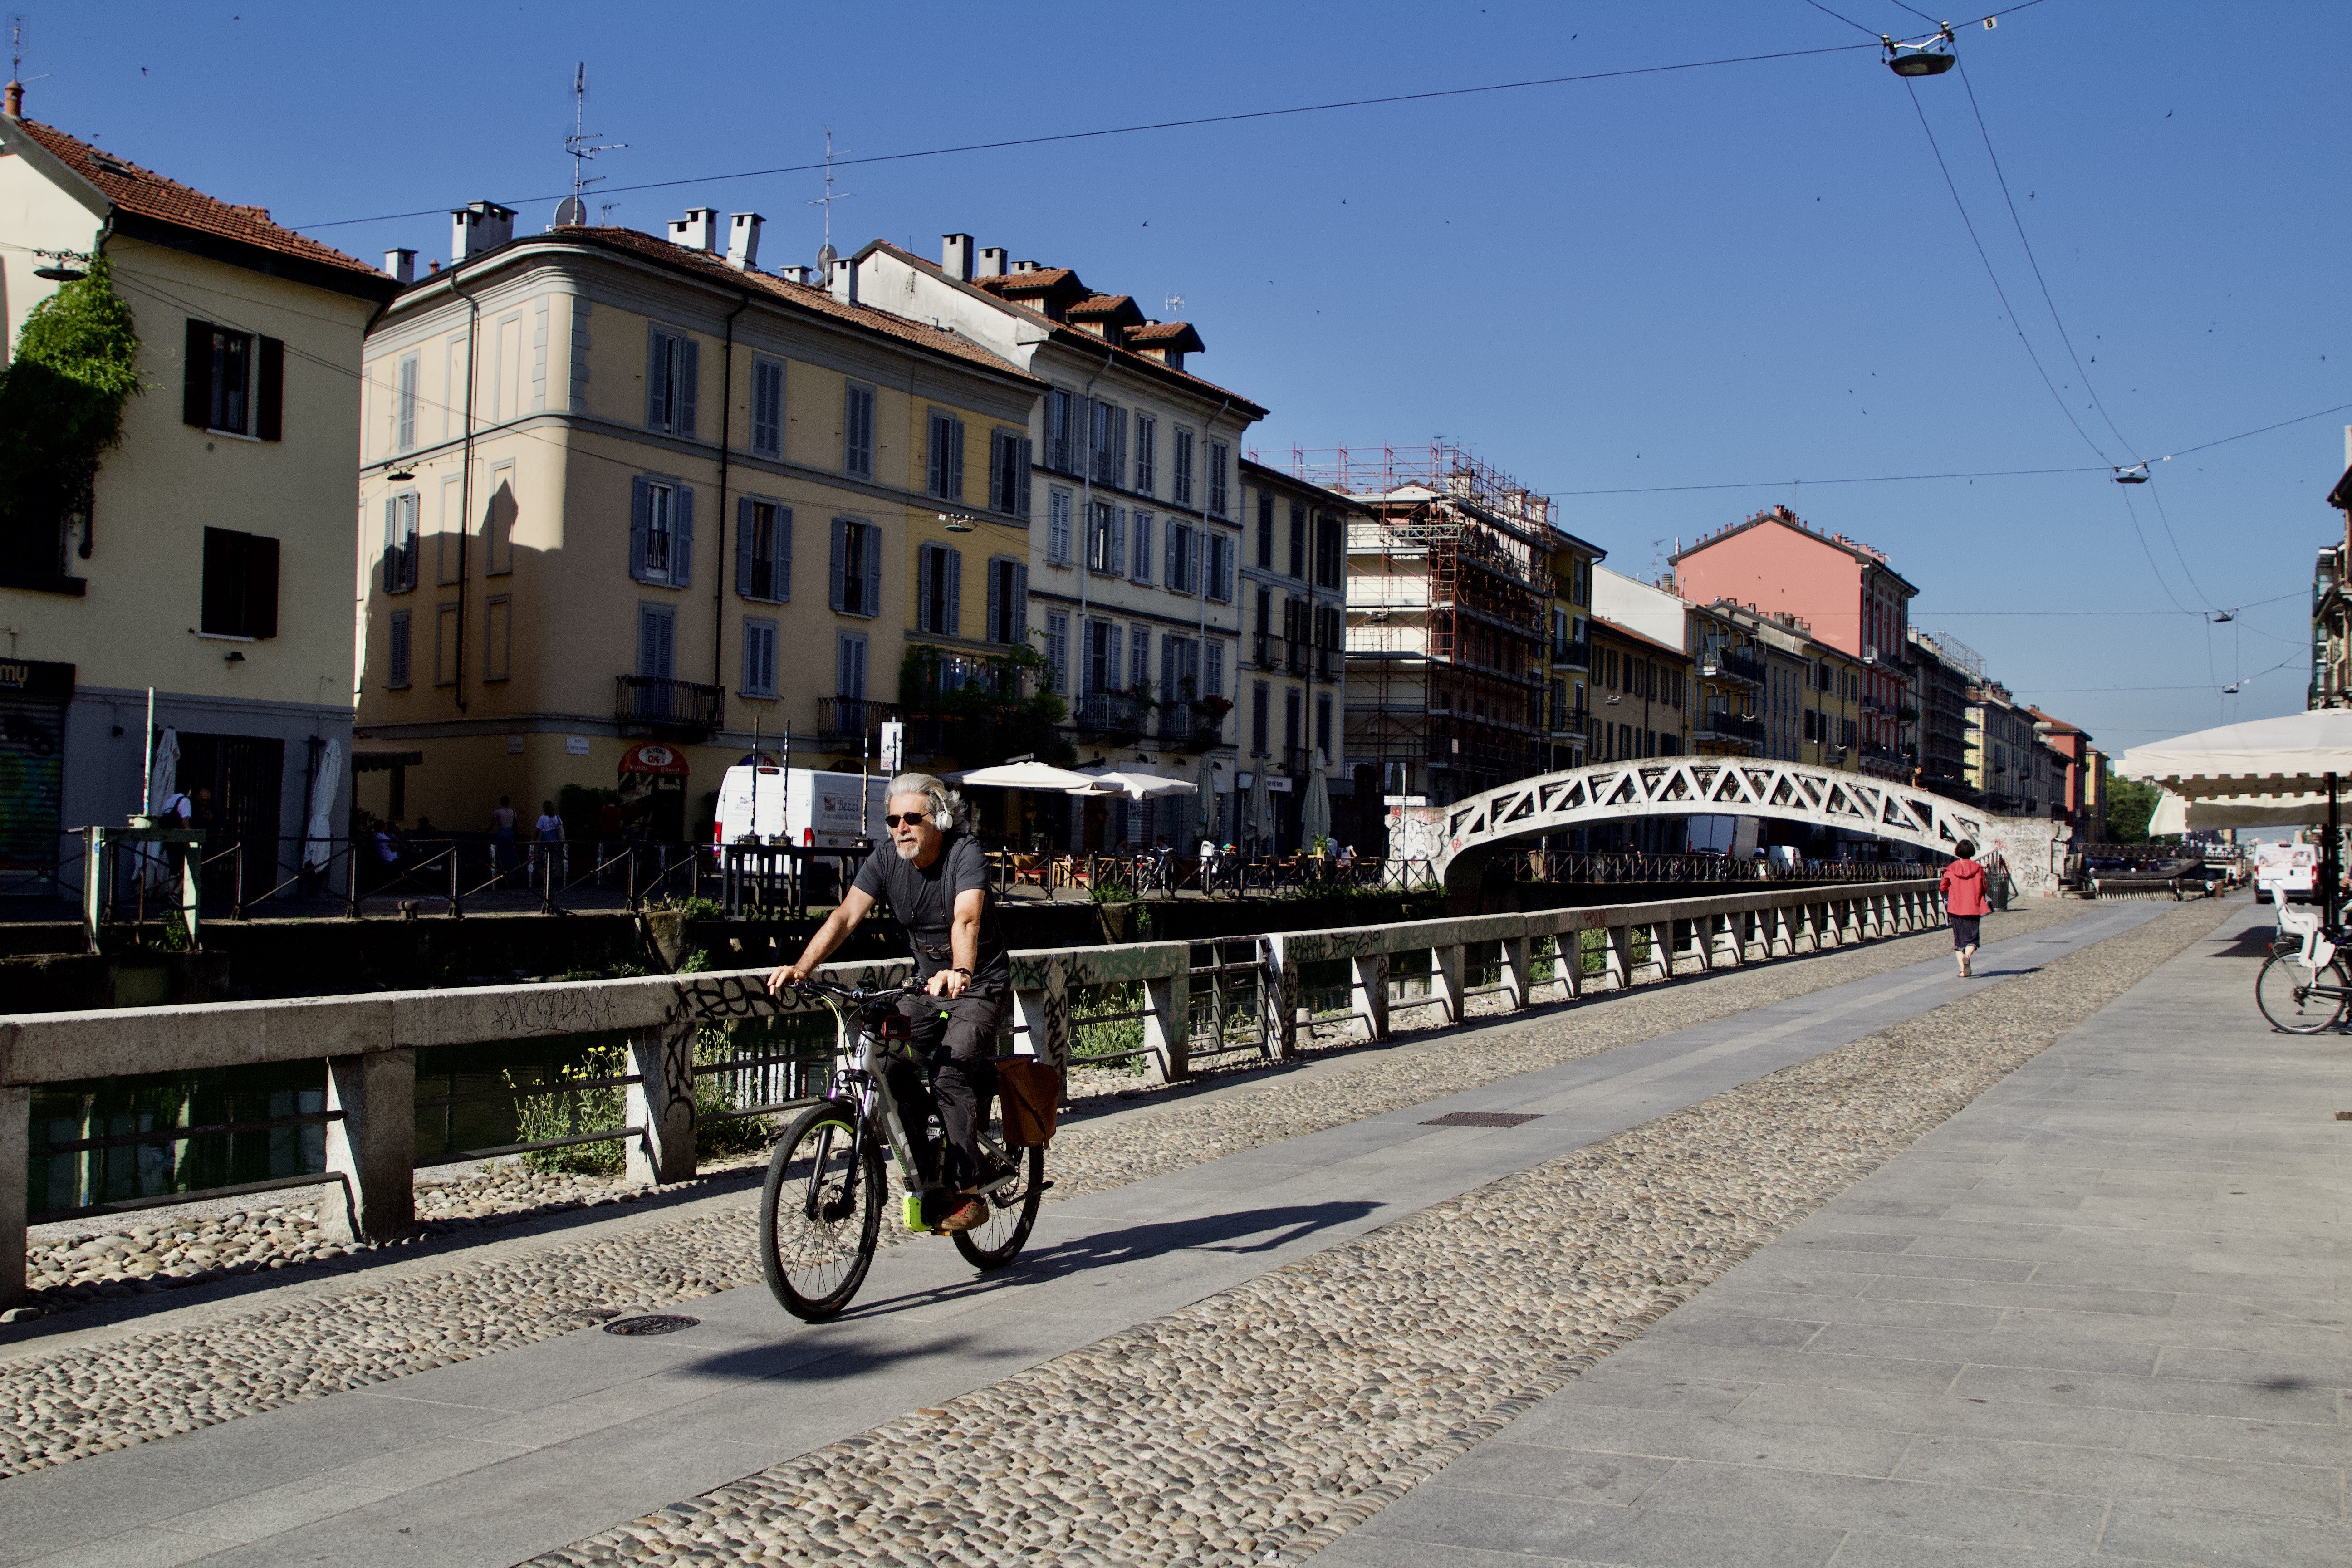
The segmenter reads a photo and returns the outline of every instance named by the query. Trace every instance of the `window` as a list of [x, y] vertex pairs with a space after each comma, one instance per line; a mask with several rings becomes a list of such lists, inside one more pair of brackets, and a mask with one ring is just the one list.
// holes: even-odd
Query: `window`
[[415, 491], [404, 491], [386, 498], [383, 550], [383, 586], [386, 594], [410, 591], [416, 586], [420, 496]]
[[1057, 695], [1066, 695], [1069, 689], [1068, 672], [1069, 616], [1066, 611], [1049, 611], [1046, 615], [1046, 644], [1045, 652], [1052, 691]]
[[1085, 694], [1089, 696], [1117, 689], [1124, 671], [1123, 628], [1114, 624], [1088, 619], [1084, 624], [1086, 658], [1083, 672]]
[[1156, 494], [1156, 421], [1152, 416], [1138, 413], [1135, 417], [1135, 439], [1134, 469], [1132, 489], [1148, 497]]
[[1251, 755], [1263, 758], [1267, 755], [1270, 734], [1270, 687], [1266, 681], [1253, 682], [1251, 710]]
[[1228, 447], [1226, 443], [1212, 439], [1207, 444], [1209, 476], [1209, 499], [1208, 510], [1211, 515], [1221, 517], [1227, 515], [1227, 471]]
[[460, 606], [456, 604], [436, 605], [434, 659], [434, 684], [438, 687], [454, 687], [457, 681], [460, 649]]
[[781, 459], [782, 452], [784, 365], [779, 361], [754, 357], [752, 370], [751, 450], [756, 456]]
[[1332, 748], [1333, 701], [1330, 693], [1318, 693], [1315, 702], [1314, 743], [1327, 763], [1334, 758]]
[[1201, 645], [1193, 639], [1164, 632], [1160, 639], [1160, 700], [1170, 702], [1188, 701], [1205, 694], [1200, 679]]
[[868, 521], [847, 518], [835, 518], [833, 525], [829, 604], [838, 613], [871, 618], [880, 614], [881, 542], [878, 529]]
[[1093, 514], [1087, 532], [1087, 565], [1094, 571], [1113, 574], [1124, 574], [1126, 554], [1126, 518], [1124, 510], [1107, 501], [1092, 502]]
[[1149, 653], [1151, 632], [1148, 626], [1138, 624], [1129, 628], [1129, 653], [1128, 691], [1137, 691], [1149, 685], [1150, 668]]
[[1214, 601], [1230, 603], [1234, 597], [1234, 570], [1238, 541], [1236, 536], [1219, 531], [1211, 531], [1208, 537], [1209, 563], [1206, 588], [1206, 596]]
[[1199, 531], [1190, 524], [1171, 520], [1168, 528], [1164, 561], [1164, 584], [1172, 593], [1192, 594], [1199, 592], [1201, 553]]
[[961, 552], [938, 543], [925, 543], [919, 551], [919, 630], [930, 635], [954, 637], [960, 634]]
[[835, 695], [841, 698], [862, 700], [866, 695], [867, 680], [867, 637], [863, 634], [841, 632], [836, 637], [836, 668]]
[[411, 613], [406, 610], [393, 612], [390, 619], [386, 687], [393, 689], [405, 689], [411, 684]]
[[1139, 510], [1133, 513], [1131, 521], [1132, 538], [1131, 572], [1134, 582], [1147, 584], [1151, 582], [1153, 556], [1153, 518], [1151, 513]]
[[928, 481], [929, 495], [960, 504], [963, 495], [963, 421], [953, 415], [933, 409], [929, 418]]
[[741, 694], [748, 697], [772, 697], [776, 695], [776, 657], [778, 628], [777, 623], [768, 619], [745, 618], [743, 626]]
[[740, 597], [768, 602], [788, 602], [791, 596], [792, 510], [776, 502], [746, 497], [738, 499], [736, 589]]
[[1257, 661], [1263, 666], [1270, 663], [1271, 656], [1265, 647], [1265, 640], [1271, 630], [1271, 591], [1261, 585], [1256, 592], [1255, 627], [1260, 640], [1257, 652]]
[[1316, 520], [1316, 567], [1314, 579], [1318, 585], [1336, 589], [1343, 586], [1345, 554], [1345, 533], [1341, 520], [1328, 514], [1318, 513]]
[[641, 477], [634, 480], [630, 567], [631, 577], [640, 582], [682, 588], [691, 585], [693, 514], [693, 489], [670, 480]]
[[995, 557], [989, 563], [987, 641], [1022, 647], [1027, 641], [1025, 563], [1005, 557]]
[[674, 678], [676, 609], [672, 605], [640, 602], [636, 676], [647, 679], [667, 679]]
[[1049, 564], [1067, 566], [1071, 561], [1071, 521], [1072, 494], [1067, 490], [1056, 488], [1049, 490], [1049, 516], [1046, 546], [1046, 559]]
[[486, 682], [504, 680], [509, 678], [510, 665], [512, 616], [512, 595], [500, 595], [487, 599], [485, 609], [482, 679]]
[[[239, 331], [192, 318], [186, 321], [184, 391], [184, 422], [209, 430], [277, 442], [282, 436], [284, 345], [280, 340]], [[413, 438], [413, 411], [409, 421]]]
[[1273, 571], [1276, 504], [1274, 497], [1261, 489], [1258, 497], [1257, 512], [1258, 533], [1255, 564], [1261, 570]]
[[204, 531], [200, 630], [208, 635], [249, 638], [268, 638], [277, 636], [279, 542], [275, 538], [207, 527]]
[[698, 343], [676, 330], [657, 326], [649, 328], [646, 377], [646, 427], [683, 437], [696, 435], [697, 395], [698, 387]]
[[1304, 580], [1307, 575], [1307, 510], [1303, 505], [1293, 503], [1289, 509], [1288, 554], [1288, 574], [1295, 579]]
[[1194, 437], [1192, 431], [1180, 427], [1174, 433], [1173, 472], [1173, 499], [1177, 504], [1190, 507], [1193, 503], [1193, 484], [1192, 467]]
[[1024, 518], [1030, 515], [1030, 494], [1031, 443], [1025, 436], [1009, 430], [997, 430], [992, 434], [991, 454], [990, 506], [998, 512]]
[[1075, 401], [1072, 393], [1055, 387], [1046, 394], [1045, 406], [1045, 468], [1063, 474], [1074, 472], [1072, 465], [1072, 431]]
[[1303, 711], [1303, 693], [1298, 688], [1289, 686], [1285, 691], [1284, 728], [1286, 757], [1300, 746], [1302, 739]]
[[843, 469], [849, 476], [870, 479], [874, 476], [874, 458], [876, 393], [873, 388], [852, 383], [847, 385], [845, 395]]
[[436, 585], [452, 585], [463, 580], [461, 550], [467, 527], [464, 478], [450, 474], [443, 479], [440, 489], [440, 514], [436, 536]]
[[1205, 670], [1202, 687], [1202, 695], [1208, 697], [1220, 697], [1223, 696], [1224, 646], [1222, 642], [1212, 639], [1205, 643]]
[[396, 375], [394, 414], [394, 440], [395, 452], [408, 452], [416, 447], [416, 419], [420, 361], [416, 354], [409, 354], [399, 360]]
[[1097, 401], [1090, 405], [1090, 472], [1093, 482], [1123, 489], [1126, 453], [1127, 411], [1107, 403]]
[[484, 513], [485, 575], [499, 575], [513, 571], [512, 539], [518, 507], [514, 488], [516, 465], [509, 461], [494, 465], [489, 477], [490, 493]]

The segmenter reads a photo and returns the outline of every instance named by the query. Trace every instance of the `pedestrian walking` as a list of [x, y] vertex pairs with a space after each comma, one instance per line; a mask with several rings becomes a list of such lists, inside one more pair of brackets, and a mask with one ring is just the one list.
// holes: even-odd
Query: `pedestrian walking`
[[1990, 910], [1986, 896], [1986, 871], [1974, 858], [1977, 851], [1973, 841], [1962, 839], [1954, 846], [1956, 858], [1944, 868], [1938, 883], [1945, 898], [1960, 977], [1972, 976], [1972, 958], [1979, 943], [1979, 919]]
[[508, 796], [500, 795], [498, 805], [491, 814], [491, 829], [494, 868], [502, 880], [515, 868], [517, 855], [517, 828], [518, 816]]
[[561, 845], [564, 838], [564, 825], [551, 801], [542, 802], [542, 812], [534, 824], [536, 837], [529, 875], [538, 875], [538, 856], [544, 852], [554, 865], [554, 874], [560, 881], [567, 873], [562, 860]]

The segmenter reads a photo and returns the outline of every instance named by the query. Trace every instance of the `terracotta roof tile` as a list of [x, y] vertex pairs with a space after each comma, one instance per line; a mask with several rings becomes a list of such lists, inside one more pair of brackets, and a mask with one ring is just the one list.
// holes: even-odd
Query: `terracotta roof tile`
[[275, 224], [265, 207], [228, 204], [40, 122], [22, 119], [15, 124], [47, 151], [92, 184], [122, 211], [317, 263], [381, 277], [382, 270], [343, 252]]
[[1123, 314], [1131, 314], [1139, 323], [1141, 320], [1141, 313], [1131, 296], [1096, 293], [1071, 304], [1066, 310], [1071, 317], [1103, 318], [1115, 318]]
[[973, 279], [974, 285], [996, 292], [1045, 292], [1064, 285], [1078, 282], [1074, 270], [1066, 268], [1042, 268], [1028, 272], [1012, 273]]

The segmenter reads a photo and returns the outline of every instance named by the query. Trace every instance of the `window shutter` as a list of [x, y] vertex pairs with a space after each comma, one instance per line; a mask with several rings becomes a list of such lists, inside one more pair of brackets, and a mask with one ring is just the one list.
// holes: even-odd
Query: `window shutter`
[[1020, 646], [1026, 647], [1028, 627], [1026, 613], [1027, 571], [1026, 563], [1015, 563], [1013, 569], [1013, 604], [1011, 613], [1014, 636], [1012, 640]]
[[280, 542], [274, 537], [248, 536], [247, 542], [247, 577], [246, 581], [243, 634], [257, 638], [269, 638], [277, 637]]
[[947, 489], [950, 498], [960, 502], [963, 498], [963, 468], [965, 426], [961, 420], [950, 420], [950, 468]]
[[386, 594], [399, 591], [397, 542], [395, 535], [397, 503], [397, 497], [386, 497], [384, 503], [384, 531], [383, 559], [383, 588]]
[[1164, 585], [1171, 591], [1181, 591], [1181, 544], [1182, 531], [1172, 524], [1168, 532], [1165, 550]]
[[1129, 415], [1127, 409], [1115, 410], [1113, 483], [1127, 489], [1128, 463], [1127, 437]]
[[946, 636], [961, 637], [961, 552], [950, 549], [944, 552], [947, 576], [946, 588]]
[[652, 428], [666, 428], [667, 412], [665, 393], [668, 380], [671, 339], [659, 330], [650, 330], [648, 340], [648, 353], [646, 380], [646, 424]]
[[1198, 590], [1201, 567], [1201, 534], [1198, 530], [1188, 533], [1188, 547], [1186, 567], [1186, 592]]
[[1005, 511], [1012, 510], [1010, 491], [1007, 480], [1009, 438], [1000, 433], [991, 433], [988, 503], [992, 509]]
[[1149, 584], [1151, 578], [1152, 560], [1152, 519], [1150, 513], [1139, 510], [1133, 516], [1133, 532], [1132, 577], [1137, 583]]
[[629, 570], [632, 577], [642, 581], [646, 574], [646, 559], [651, 518], [650, 481], [642, 477], [633, 479], [633, 499], [630, 542]]
[[755, 515], [752, 501], [748, 498], [739, 498], [736, 563], [737, 566], [736, 591], [740, 596], [753, 597]]
[[258, 339], [260, 358], [257, 374], [257, 435], [264, 441], [282, 440], [282, 417], [285, 345], [281, 340], [264, 336]]
[[1114, 573], [1122, 574], [1126, 571], [1127, 552], [1127, 510], [1113, 506], [1109, 568]]
[[697, 405], [698, 386], [698, 342], [688, 337], [680, 341], [680, 364], [679, 371], [677, 434], [688, 437], [696, 436]]
[[1103, 686], [1107, 691], [1119, 689], [1125, 674], [1123, 628], [1116, 624], [1107, 627], [1107, 644]]
[[864, 524], [866, 532], [865, 552], [866, 582], [863, 604], [865, 614], [872, 617], [880, 614], [880, 601], [882, 539], [879, 528], [872, 524]]
[[656, 673], [658, 654], [657, 618], [650, 606], [641, 605], [639, 613], [640, 642], [637, 673], [640, 678], [651, 678]]
[[186, 321], [184, 374], [184, 422], [201, 428], [210, 426], [213, 327], [211, 322], [191, 319]]
[[1001, 643], [1010, 640], [1003, 635], [1008, 629], [1003, 590], [1008, 574], [1002, 569], [1005, 563], [991, 561], [986, 574], [987, 602], [986, 640]]
[[773, 542], [775, 560], [773, 582], [776, 599], [781, 602], [790, 600], [792, 591], [793, 514], [790, 509], [780, 507], [775, 511], [775, 535]]
[[846, 519], [835, 518], [832, 525], [829, 601], [831, 609], [840, 613], [845, 605], [845, 574], [849, 524]]
[[1028, 437], [1019, 439], [1013, 479], [1014, 511], [1024, 520], [1031, 515], [1031, 470], [1033, 464], [1033, 443]]
[[932, 593], [935, 577], [934, 563], [935, 547], [927, 544], [919, 549], [918, 630], [926, 633], [936, 633], [940, 629], [932, 624]]
[[691, 585], [693, 561], [693, 509], [694, 492], [689, 487], [680, 486], [676, 489], [674, 498], [674, 517], [669, 580], [674, 586], [684, 588]]

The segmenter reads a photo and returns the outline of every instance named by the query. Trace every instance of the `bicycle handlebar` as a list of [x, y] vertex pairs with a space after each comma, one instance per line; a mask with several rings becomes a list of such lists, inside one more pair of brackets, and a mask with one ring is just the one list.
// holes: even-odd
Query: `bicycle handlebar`
[[828, 995], [858, 1005], [868, 1005], [892, 1000], [915, 993], [919, 987], [911, 984], [869, 991], [845, 986], [828, 981], [812, 978], [793, 983], [796, 992], [804, 998], [813, 995]]

